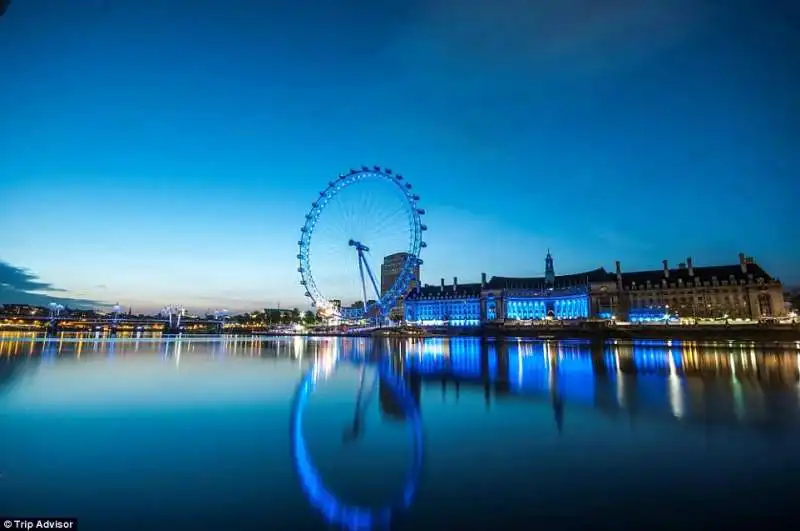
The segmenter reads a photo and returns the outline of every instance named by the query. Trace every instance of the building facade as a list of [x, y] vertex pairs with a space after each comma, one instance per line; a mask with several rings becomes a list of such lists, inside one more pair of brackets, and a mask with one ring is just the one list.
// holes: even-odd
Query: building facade
[[680, 318], [719, 319], [763, 319], [784, 317], [787, 313], [784, 301], [783, 287], [780, 281], [770, 275], [750, 257], [740, 252], [738, 264], [717, 266], [694, 267], [691, 256], [674, 268], [670, 268], [666, 259], [662, 263], [662, 268], [658, 270], [623, 272], [620, 263], [616, 264], [616, 289], [624, 295], [620, 299], [625, 303], [621, 313], [636, 316], [662, 310]]
[[544, 277], [493, 277], [487, 281], [486, 274], [481, 274], [481, 283], [459, 284], [457, 277], [447, 286], [442, 278], [439, 286], [416, 286], [405, 298], [403, 315], [406, 322], [426, 326], [476, 326], [483, 323], [515, 321], [604, 319], [640, 323], [673, 321], [680, 318], [740, 319], [760, 319], [783, 316], [785, 309], [782, 286], [751, 259], [740, 254], [739, 264], [694, 268], [690, 257], [676, 269], [670, 269], [664, 260], [662, 269], [623, 273], [619, 261], [613, 274], [602, 268], [575, 274], [556, 275], [552, 255], [547, 251]]

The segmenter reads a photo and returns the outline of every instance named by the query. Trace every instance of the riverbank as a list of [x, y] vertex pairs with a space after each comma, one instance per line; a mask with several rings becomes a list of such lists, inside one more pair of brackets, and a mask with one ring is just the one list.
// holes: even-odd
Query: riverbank
[[[485, 325], [478, 327], [445, 327], [425, 329], [422, 333], [392, 328], [385, 328], [372, 331], [349, 332], [345, 331], [328, 331], [317, 333], [306, 331], [275, 333], [256, 331], [225, 335], [243, 337], [358, 337], [362, 338], [377, 337], [391, 339], [444, 338], [459, 337], [557, 339], [580, 339], [603, 340], [613, 339], [628, 340], [636, 339], [695, 340], [778, 341], [800, 341], [800, 325], [699, 325], [695, 326], [679, 325], [658, 325], [616, 326], [590, 322], [586, 323], [542, 326]], [[178, 335], [158, 333], [154, 336], [163, 338], [178, 337], [199, 337], [220, 336], [215, 333], [191, 332]], [[17, 329], [4, 329], [6, 333], [21, 332], [43, 337], [47, 335], [42, 330]], [[116, 338], [134, 339], [135, 334], [103, 334], [103, 338]], [[60, 330], [49, 336], [56, 337], [63, 333], [80, 335], [80, 331]]]
[[[603, 323], [585, 323], [580, 325], [529, 326], [487, 325], [475, 330], [472, 335], [484, 337], [517, 337], [551, 339], [581, 338], [590, 339], [663, 339], [686, 340], [789, 341], [800, 341], [800, 325], [694, 325], [669, 325], [607, 326]], [[464, 332], [443, 335], [460, 335]]]

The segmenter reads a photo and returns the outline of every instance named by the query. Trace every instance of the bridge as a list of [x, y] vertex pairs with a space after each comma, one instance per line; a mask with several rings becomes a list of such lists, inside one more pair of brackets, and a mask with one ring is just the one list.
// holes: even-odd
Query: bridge
[[4, 321], [0, 321], [0, 328], [20, 328], [51, 333], [59, 331], [90, 331], [107, 330], [113, 333], [117, 331], [156, 331], [172, 333], [187, 331], [210, 331], [221, 332], [228, 314], [225, 310], [214, 312], [213, 318], [202, 318], [186, 317], [184, 308], [179, 305], [171, 305], [162, 309], [158, 316], [136, 317], [125, 315], [119, 305], [114, 306], [112, 312], [107, 315], [91, 317], [84, 317], [72, 315], [66, 315], [64, 305], [52, 302], [48, 307], [48, 315], [29, 315], [7, 316]]

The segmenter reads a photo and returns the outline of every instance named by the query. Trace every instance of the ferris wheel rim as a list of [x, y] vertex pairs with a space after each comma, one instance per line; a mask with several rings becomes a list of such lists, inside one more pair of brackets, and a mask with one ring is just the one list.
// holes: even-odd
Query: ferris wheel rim
[[371, 305], [366, 305], [360, 313], [364, 317], [377, 307], [383, 315], [405, 294], [412, 279], [414, 268], [422, 263], [419, 252], [427, 245], [423, 242], [422, 233], [428, 228], [421, 222], [426, 210], [419, 208], [420, 197], [412, 191], [414, 187], [400, 174], [396, 174], [387, 168], [362, 166], [361, 169], [352, 169], [347, 173], [339, 175], [337, 179], [330, 181], [326, 187], [312, 203], [312, 208], [306, 216], [298, 243], [299, 251], [297, 258], [299, 262], [298, 271], [302, 277], [300, 283], [305, 289], [305, 295], [314, 307], [326, 310], [330, 315], [341, 315], [341, 311], [333, 305], [332, 301], [321, 292], [312, 272], [312, 263], [310, 258], [312, 237], [320, 216], [329, 202], [335, 198], [342, 190], [372, 177], [385, 180], [393, 184], [403, 193], [409, 225], [409, 245], [403, 265], [393, 285]]

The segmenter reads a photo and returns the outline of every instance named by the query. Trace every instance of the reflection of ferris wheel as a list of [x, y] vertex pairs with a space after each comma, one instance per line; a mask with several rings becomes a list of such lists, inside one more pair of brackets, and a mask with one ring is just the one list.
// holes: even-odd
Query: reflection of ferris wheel
[[[298, 257], [302, 284], [305, 288], [305, 294], [322, 313], [329, 316], [340, 315], [339, 307], [331, 301], [358, 297], [363, 303], [362, 315], [386, 315], [398, 298], [404, 296], [413, 277], [416, 266], [421, 265], [420, 250], [426, 246], [421, 234], [428, 228], [420, 221], [426, 211], [418, 207], [419, 198], [402, 176], [376, 166], [372, 168], [362, 166], [360, 170], [353, 169], [330, 182], [313, 203], [301, 232]], [[368, 261], [369, 256], [378, 260], [390, 255], [398, 255], [391, 276], [395, 278], [391, 285], [381, 285]]]
[[[336, 525], [349, 531], [365, 531], [378, 528], [389, 528], [399, 513], [408, 509], [413, 501], [422, 470], [423, 450], [423, 439], [421, 418], [418, 406], [409, 388], [401, 377], [392, 370], [389, 359], [385, 358], [378, 365], [378, 374], [388, 386], [391, 394], [398, 400], [408, 420], [412, 438], [412, 462], [406, 474], [405, 480], [400, 496], [391, 503], [381, 507], [369, 507], [346, 504], [325, 486], [318, 470], [312, 462], [303, 433], [303, 417], [305, 408], [321, 377], [320, 372], [312, 366], [302, 379], [295, 393], [291, 416], [291, 442], [293, 461], [303, 489], [310, 502], [323, 516], [329, 524]], [[357, 400], [361, 399], [363, 387], [363, 371], [366, 367], [362, 359], [362, 385]], [[357, 403], [357, 416], [362, 406]]]

